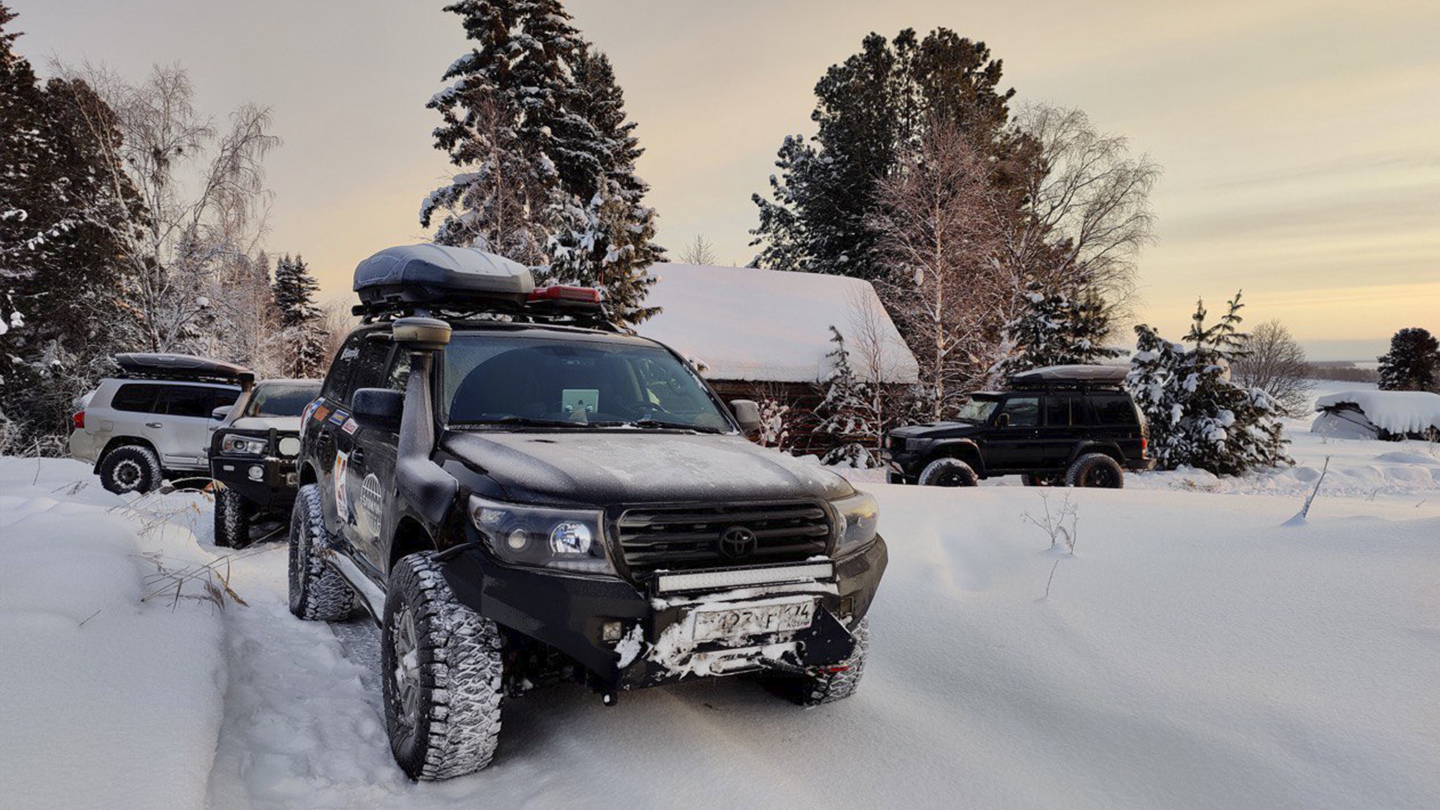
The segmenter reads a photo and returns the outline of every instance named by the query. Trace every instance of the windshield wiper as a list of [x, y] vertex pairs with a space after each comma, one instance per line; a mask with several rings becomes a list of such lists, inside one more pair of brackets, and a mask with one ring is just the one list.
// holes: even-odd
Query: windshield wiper
[[648, 415], [637, 420], [618, 422], [596, 423], [604, 426], [633, 427], [645, 429], [663, 429], [682, 430], [706, 433], [721, 433], [722, 431], [712, 428], [700, 426], [689, 423], [684, 423], [658, 420]]
[[552, 419], [516, 416], [512, 415], [497, 419], [477, 420], [463, 424], [493, 425], [525, 427], [591, 428], [597, 425], [595, 423], [579, 422], [567, 420]]

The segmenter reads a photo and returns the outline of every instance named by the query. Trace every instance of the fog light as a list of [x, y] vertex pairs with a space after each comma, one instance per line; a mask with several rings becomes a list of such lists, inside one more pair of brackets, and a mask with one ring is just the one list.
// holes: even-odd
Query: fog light
[[518, 551], [523, 549], [526, 545], [528, 541], [528, 533], [522, 529], [514, 529], [507, 537], [506, 541], [509, 548]]
[[592, 543], [592, 535], [590, 530], [585, 524], [573, 521], [566, 521], [555, 526], [550, 535], [550, 547], [555, 553], [588, 554]]
[[623, 626], [621, 622], [617, 621], [609, 621], [602, 624], [602, 640], [609, 643], [614, 643], [620, 641], [623, 636]]
[[253, 465], [248, 470], [248, 477], [254, 481], [259, 481], [263, 479], [264, 475], [264, 467], [257, 465]]

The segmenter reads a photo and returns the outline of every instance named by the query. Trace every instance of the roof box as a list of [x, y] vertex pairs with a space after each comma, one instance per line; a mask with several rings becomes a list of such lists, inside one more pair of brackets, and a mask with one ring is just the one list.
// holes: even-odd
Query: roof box
[[1100, 385], [1119, 385], [1124, 382], [1129, 371], [1128, 366], [1108, 365], [1062, 365], [1038, 368], [1012, 375], [1010, 382], [1012, 386], [1075, 385], [1079, 384]]
[[369, 308], [403, 305], [492, 302], [523, 306], [534, 287], [533, 278], [526, 267], [504, 257], [472, 248], [449, 247], [433, 243], [387, 248], [362, 261], [355, 269], [353, 289], [359, 296], [363, 306]]
[[125, 377], [183, 380], [223, 381], [237, 383], [253, 381], [254, 373], [248, 369], [235, 364], [190, 355], [165, 353], [124, 353], [114, 356]]

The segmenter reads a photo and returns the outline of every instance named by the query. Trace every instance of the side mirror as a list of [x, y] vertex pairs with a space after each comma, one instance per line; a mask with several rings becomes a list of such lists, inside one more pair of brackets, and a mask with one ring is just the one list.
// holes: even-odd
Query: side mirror
[[1007, 413], [1000, 413], [995, 420], [995, 427], [1000, 428], [1006, 428], [1010, 426], [1010, 415]]
[[362, 388], [354, 392], [352, 399], [352, 416], [361, 428], [391, 432], [399, 432], [405, 397], [404, 392], [378, 388]]
[[211, 420], [222, 421], [226, 419], [232, 410], [232, 406], [227, 405], [214, 408], [211, 414]]
[[452, 331], [450, 325], [444, 321], [426, 317], [407, 317], [397, 319], [392, 326], [392, 338], [400, 346], [410, 351], [436, 351], [443, 348], [449, 343]]
[[757, 403], [753, 400], [737, 399], [730, 402], [731, 409], [742, 430], [748, 435], [758, 433], [761, 426], [761, 422]]

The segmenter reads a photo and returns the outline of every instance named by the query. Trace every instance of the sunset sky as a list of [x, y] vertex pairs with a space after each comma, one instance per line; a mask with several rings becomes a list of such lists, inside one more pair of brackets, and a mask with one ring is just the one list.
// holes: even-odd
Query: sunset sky
[[[1255, 0], [980, 3], [951, 0], [823, 1], [572, 0], [566, 4], [583, 34], [611, 56], [646, 153], [639, 166], [660, 216], [660, 242], [676, 252], [698, 232], [713, 243], [722, 263], [744, 263], [753, 255], [747, 232], [757, 220], [749, 194], [765, 189], [777, 146], [787, 133], [811, 134], [812, 87], [826, 67], [856, 51], [865, 33], [946, 27], [990, 45], [1018, 99], [1079, 107], [1103, 130], [1124, 135], [1166, 170], [1153, 199], [1159, 242], [1142, 256], [1139, 313], [1178, 339], [1198, 295], [1216, 307], [1243, 286], [1251, 321], [1281, 318], [1319, 359], [1373, 359], [1397, 327], [1422, 326], [1440, 332], [1440, 4], [1433, 0], [1366, 2]], [[157, 61], [188, 67], [202, 108], [218, 116], [246, 100], [272, 105], [283, 145], [269, 161], [271, 250], [305, 254], [331, 300], [346, 297], [356, 262], [383, 246], [425, 238], [416, 218], [420, 202], [447, 171], [429, 136], [439, 117], [424, 107], [446, 66], [467, 47], [457, 19], [434, 2], [359, 0], [126, 0], [7, 0], [18, 13], [19, 50], [43, 69], [48, 58], [104, 63], [137, 80]]]

